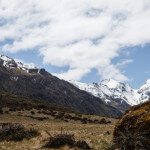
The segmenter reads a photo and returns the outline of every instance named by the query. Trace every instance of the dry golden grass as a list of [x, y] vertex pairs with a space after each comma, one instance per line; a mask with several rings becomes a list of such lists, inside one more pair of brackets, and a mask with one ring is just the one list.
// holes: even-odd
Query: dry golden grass
[[[47, 141], [49, 137], [58, 134], [62, 133], [61, 132], [74, 134], [77, 141], [78, 140], [85, 140], [90, 146], [91, 147], [96, 150], [104, 150], [108, 148], [111, 144], [113, 131], [116, 121], [117, 120], [109, 118], [108, 120], [111, 120], [111, 124], [104, 125], [98, 124], [82, 124], [81, 122], [77, 121], [78, 122], [72, 121], [66, 122], [59, 120], [57, 120], [51, 117], [50, 116], [48, 120], [41, 121], [27, 117], [24, 116], [30, 114], [30, 112], [20, 112], [21, 115], [18, 115], [18, 112], [14, 112], [16, 113], [6, 114], [0, 115], [0, 123], [8, 122], [15, 123], [20, 123], [26, 127], [27, 128], [32, 128], [39, 129], [37, 130], [41, 133], [38, 137], [28, 140], [24, 140], [21, 142], [0, 142], [0, 150], [36, 150], [45, 149], [41, 147], [47, 142]], [[100, 118], [102, 117], [94, 116], [87, 116], [85, 117], [92, 118]], [[64, 150], [68, 150], [69, 148], [67, 147], [65, 147], [60, 149]], [[34, 116], [42, 115], [36, 113]]]

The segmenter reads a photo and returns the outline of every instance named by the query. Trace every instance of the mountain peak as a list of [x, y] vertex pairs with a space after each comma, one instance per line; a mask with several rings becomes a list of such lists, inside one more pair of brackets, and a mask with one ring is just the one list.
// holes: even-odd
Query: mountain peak
[[104, 103], [101, 99], [94, 96], [86, 92], [84, 92], [80, 90], [71, 84], [63, 80], [58, 79], [57, 77], [53, 76], [49, 73], [43, 69], [34, 68], [34, 66], [32, 70], [29, 66], [25, 66], [25, 64], [17, 61], [6, 56], [1, 55], [0, 58], [0, 91], [10, 92], [8, 93], [13, 94], [37, 100], [44, 102], [44, 101], [56, 106], [67, 108], [71, 109], [73, 111], [90, 114], [96, 114], [104, 116], [112, 117], [117, 117], [121, 115], [122, 114], [119, 110]]
[[5, 55], [0, 55], [0, 65], [2, 65], [7, 68], [12, 69], [21, 69], [19, 70], [24, 71], [28, 73], [41, 73], [41, 72], [43, 73], [45, 69], [41, 68], [34, 67], [36, 66], [32, 63], [28, 63], [30, 64], [22, 62], [19, 60], [11, 58]]
[[147, 79], [146, 82], [146, 84], [150, 84], [150, 79]]
[[144, 91], [150, 88], [150, 79], [146, 80], [146, 81], [143, 86], [140, 87], [139, 92]]
[[118, 81], [110, 78], [108, 79], [103, 80], [102, 79], [101, 84], [108, 86], [110, 88], [115, 88], [121, 83]]
[[71, 83], [78, 87], [79, 89], [84, 90], [95, 96], [96, 96], [102, 99], [106, 103], [113, 106], [120, 107], [120, 109], [125, 110], [128, 105], [132, 106], [135, 105], [136, 105], [149, 99], [150, 97], [150, 80], [147, 80], [145, 84], [139, 89], [141, 90], [136, 90], [131, 87], [130, 86], [129, 84], [125, 83], [112, 79], [104, 79], [106, 80], [102, 80], [100, 83], [96, 83], [90, 84], [72, 81]]
[[0, 55], [0, 58], [5, 61], [9, 61], [13, 60], [13, 59], [5, 55]]
[[[99, 98], [104, 102], [107, 104], [117, 108], [118, 109], [119, 107], [119, 110], [125, 111], [129, 106], [136, 105], [149, 99], [150, 97], [150, 79], [148, 79], [145, 83], [139, 90], [135, 90], [132, 88], [131, 88], [129, 84], [125, 83], [109, 78], [109, 79], [102, 80], [100, 83], [82, 83], [78, 81], [68, 81], [78, 88], [87, 92], [94, 96]], [[40, 74], [45, 76], [50, 75], [45, 69], [40, 69], [36, 67], [32, 64], [27, 64], [15, 59], [9, 57], [4, 55], [0, 55], [0, 66], [3, 66], [9, 69], [13, 69], [16, 70], [20, 69], [21, 71], [19, 72], [23, 73], [25, 72], [30, 74], [30, 75], [34, 74], [32, 75]]]

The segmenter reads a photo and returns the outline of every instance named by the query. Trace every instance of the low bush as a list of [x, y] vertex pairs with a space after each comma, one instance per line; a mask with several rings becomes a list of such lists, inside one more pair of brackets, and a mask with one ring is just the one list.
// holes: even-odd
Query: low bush
[[25, 116], [31, 118], [31, 119], [35, 119], [39, 121], [49, 120], [48, 119], [50, 118], [48, 117], [36, 117], [32, 116], [28, 115], [30, 116]]
[[1, 108], [0, 110], [0, 114], [3, 114], [3, 110]]
[[73, 134], [59, 134], [53, 137], [50, 137], [49, 141], [48, 141], [44, 147], [49, 148], [60, 148], [66, 146], [66, 145], [70, 147], [71, 148], [76, 147], [83, 150], [87, 150], [91, 149], [89, 145], [84, 141], [76, 141]]
[[64, 146], [67, 145], [71, 147], [73, 147], [75, 143], [74, 135], [68, 134], [70, 135], [66, 134], [60, 134], [55, 136], [50, 138], [48, 142], [45, 146], [45, 147], [50, 148], [59, 148]]
[[89, 145], [84, 141], [77, 141], [76, 144], [77, 147], [81, 149], [87, 150], [91, 149]]
[[24, 139], [29, 139], [35, 137], [39, 135], [39, 132], [37, 130], [33, 129], [28, 129], [30, 130], [25, 129], [23, 125], [16, 123], [1, 123], [0, 126], [0, 141], [22, 141]]
[[33, 111], [29, 112], [33, 115], [35, 115], [35, 112]]

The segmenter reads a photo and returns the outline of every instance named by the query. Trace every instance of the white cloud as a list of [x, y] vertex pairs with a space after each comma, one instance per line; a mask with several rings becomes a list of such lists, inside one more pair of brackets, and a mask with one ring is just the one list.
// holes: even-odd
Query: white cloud
[[115, 66], [111, 64], [112, 65], [108, 64], [110, 65], [104, 67], [99, 70], [99, 71], [103, 78], [104, 79], [112, 78], [113, 76], [113, 79], [120, 81], [126, 81], [129, 79], [119, 71], [116, 67], [117, 66]]
[[[2, 51], [6, 51], [15, 52], [27, 50], [37, 49], [39, 53], [43, 56], [44, 63], [46, 63], [57, 66], [69, 66], [69, 70], [63, 73], [57, 74], [60, 77], [66, 79], [80, 79], [94, 68], [97, 69], [102, 78], [112, 78], [120, 80], [128, 80], [128, 78], [122, 73], [120, 68], [117, 64], [113, 64], [112, 60], [120, 55], [121, 55], [122, 49], [129, 46], [135, 46], [150, 43], [150, 0], [126, 0], [122, 1], [118, 0], [95, 0], [97, 1], [89, 0], [36, 0], [0, 0], [0, 40], [3, 44], [1, 47]], [[132, 62], [123, 62], [122, 66]]]
[[117, 63], [117, 67], [120, 68], [122, 68], [127, 65], [133, 62], [135, 60], [131, 59], [126, 59], [124, 60], [120, 61], [122, 62]]

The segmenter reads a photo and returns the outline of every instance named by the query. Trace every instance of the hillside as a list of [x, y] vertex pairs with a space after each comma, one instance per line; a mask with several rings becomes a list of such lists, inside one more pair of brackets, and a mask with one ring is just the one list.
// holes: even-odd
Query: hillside
[[57, 106], [46, 101], [36, 100], [38, 99], [32, 99], [25, 97], [12, 94], [11, 94], [7, 92], [0, 91], [0, 112], [1, 112], [3, 108], [7, 108], [9, 110], [15, 111], [30, 110], [35, 109], [40, 110], [42, 109], [46, 111], [57, 111], [61, 113], [62, 112], [77, 113], [79, 112], [76, 112], [67, 108], [61, 106]]
[[[65, 113], [66, 116], [70, 116], [71, 117], [66, 120], [59, 117], [52, 116], [48, 114], [43, 111], [39, 111], [35, 109], [29, 110], [27, 110], [11, 111], [7, 109], [2, 109], [4, 110], [4, 114], [0, 114], [0, 128], [1, 124], [8, 123], [14, 124], [18, 123], [22, 125], [27, 129], [31, 128], [38, 131], [39, 135], [36, 137], [29, 139], [25, 139], [21, 141], [15, 142], [17, 141], [1, 141], [1, 138], [0, 141], [0, 149], [3, 150], [21, 150], [25, 149], [32, 150], [36, 149], [40, 150], [48, 150], [47, 148], [43, 148], [43, 147], [48, 141], [50, 137], [60, 134], [72, 134], [75, 136], [75, 140], [79, 140], [86, 141], [88, 145], [92, 148], [96, 150], [107, 150], [107, 148], [111, 145], [112, 139], [113, 130], [116, 122], [116, 119], [110, 118], [104, 118], [99, 116], [89, 115], [82, 115], [71, 113]], [[75, 120], [71, 119], [72, 118], [76, 118], [78, 117], [82, 118], [86, 118], [89, 120], [105, 120], [105, 119], [110, 122], [108, 124], [104, 123], [89, 123], [83, 122], [79, 120]], [[61, 147], [60, 150], [70, 150], [70, 149], [67, 145], [65, 147]], [[74, 148], [70, 148], [73, 150], [84, 150], [82, 149]], [[1, 129], [0, 130], [0, 138], [1, 136]], [[49, 148], [53, 150], [55, 149]]]
[[132, 107], [131, 109], [127, 111], [121, 119], [120, 119], [115, 128], [114, 135], [114, 140], [115, 148], [123, 149], [126, 150], [135, 149], [139, 150], [140, 149], [145, 150], [149, 150], [150, 148], [150, 101], [147, 102], [137, 106]]
[[49, 103], [57, 106], [61, 106], [81, 113], [92, 114], [97, 114], [103, 116], [108, 116], [117, 117], [121, 115], [121, 112], [115, 108], [104, 103], [101, 99], [94, 96], [88, 93], [77, 88], [68, 82], [63, 80], [58, 79], [57, 77], [53, 76], [44, 69], [32, 68], [26, 67], [26, 65], [19, 65], [22, 64], [15, 61], [15, 60], [10, 58], [6, 56], [1, 56], [0, 61], [1, 59], [0, 72], [0, 90], [3, 91], [13, 94], [25, 97], [31, 99], [36, 99], [41, 100], [41, 103], [45, 101]]
[[[25, 97], [16, 95], [1, 91], [0, 94], [0, 149], [5, 150], [18, 150], [27, 149], [31, 150], [36, 149], [48, 149], [42, 147], [48, 142], [50, 137], [61, 134], [65, 134], [74, 135], [76, 140], [81, 141], [79, 140], [86, 141], [88, 145], [96, 150], [107, 150], [111, 144], [113, 131], [116, 121], [116, 119], [112, 118], [103, 117], [94, 115], [87, 115], [81, 114], [65, 108], [52, 105], [48, 102], [34, 99], [30, 99]], [[37, 136], [33, 137], [29, 139], [19, 140], [18, 142], [9, 140], [9, 138], [14, 139], [12, 138], [18, 139], [22, 138], [22, 131], [18, 130], [18, 126], [23, 130], [30, 130], [31, 129], [38, 132]], [[3, 135], [2, 129], [5, 124], [8, 127], [4, 130], [7, 134]], [[8, 131], [9, 124], [11, 125], [10, 128], [11, 129], [16, 126], [16, 130], [11, 131], [13, 132]], [[65, 150], [70, 150], [70, 148], [66, 145], [65, 147], [59, 148]], [[82, 150], [76, 147], [71, 149], [73, 150]], [[17, 134], [14, 136], [7, 136], [11, 134]], [[5, 137], [7, 141], [3, 140]], [[22, 129], [23, 125], [25, 128]], [[14, 133], [18, 132], [20, 133]]]

